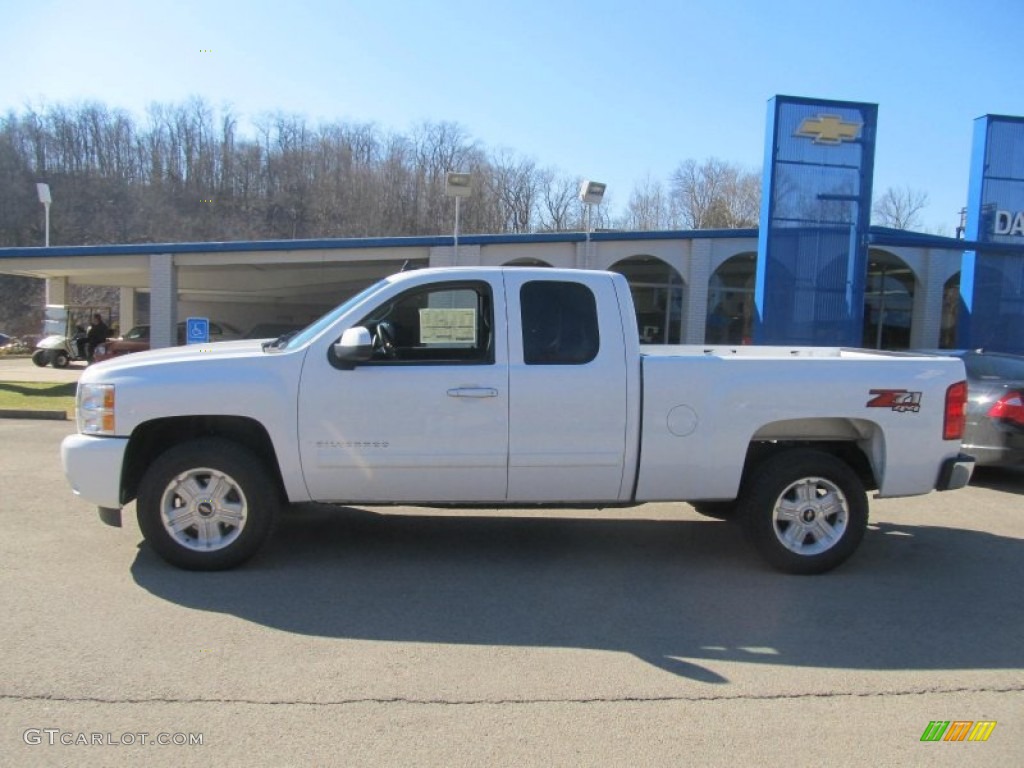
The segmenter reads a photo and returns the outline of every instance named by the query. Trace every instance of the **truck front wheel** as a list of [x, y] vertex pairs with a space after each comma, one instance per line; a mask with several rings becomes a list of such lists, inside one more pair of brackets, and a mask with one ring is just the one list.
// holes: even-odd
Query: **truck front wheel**
[[189, 570], [223, 570], [239, 565], [254, 555], [270, 535], [280, 500], [278, 491], [261, 459], [238, 444], [219, 438], [201, 438], [172, 447], [153, 462], [140, 481], [137, 503], [137, 513], [140, 529], [153, 550], [172, 565]]
[[867, 526], [868, 504], [864, 486], [857, 474], [846, 464], [830, 454], [808, 449], [796, 449], [769, 458], [754, 471], [741, 506], [741, 513], [747, 533], [762, 556], [774, 567], [784, 572], [798, 574], [817, 574], [833, 569], [850, 557], [860, 544]]

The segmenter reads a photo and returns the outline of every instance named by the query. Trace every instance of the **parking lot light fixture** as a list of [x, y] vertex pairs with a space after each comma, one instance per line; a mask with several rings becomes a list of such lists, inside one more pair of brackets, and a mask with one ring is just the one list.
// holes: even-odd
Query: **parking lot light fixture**
[[461, 198], [468, 197], [472, 194], [472, 175], [464, 172], [450, 172], [446, 174], [445, 195], [455, 198], [454, 245], [453, 264], [458, 266], [458, 246], [460, 203]]
[[49, 247], [49, 237], [50, 205], [52, 201], [50, 189], [48, 183], [36, 183], [39, 202], [44, 205], [45, 213], [45, 224], [44, 247]]
[[591, 252], [592, 211], [594, 206], [599, 206], [603, 199], [607, 184], [588, 180], [584, 180], [580, 186], [579, 195], [580, 200], [586, 208], [587, 217], [585, 225], [586, 240], [584, 258], [584, 266], [589, 269], [591, 265]]

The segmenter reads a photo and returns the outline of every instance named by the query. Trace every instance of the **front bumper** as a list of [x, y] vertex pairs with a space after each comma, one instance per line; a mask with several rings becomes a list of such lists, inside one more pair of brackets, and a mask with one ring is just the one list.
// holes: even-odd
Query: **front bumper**
[[118, 509], [122, 506], [120, 494], [122, 464], [128, 444], [127, 438], [93, 436], [78, 434], [66, 436], [61, 445], [61, 457], [64, 473], [70, 484], [75, 495], [102, 508]]
[[957, 456], [949, 458], [943, 463], [935, 489], [941, 491], [959, 489], [965, 487], [970, 481], [975, 465], [974, 457], [962, 453]]

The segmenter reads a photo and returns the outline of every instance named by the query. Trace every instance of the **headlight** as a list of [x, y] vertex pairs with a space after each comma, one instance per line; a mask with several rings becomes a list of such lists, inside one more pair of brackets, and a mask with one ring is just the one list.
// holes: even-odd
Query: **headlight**
[[115, 389], [113, 384], [84, 384], [80, 383], [77, 392], [77, 406], [76, 410], [78, 431], [83, 434], [106, 435], [115, 435]]

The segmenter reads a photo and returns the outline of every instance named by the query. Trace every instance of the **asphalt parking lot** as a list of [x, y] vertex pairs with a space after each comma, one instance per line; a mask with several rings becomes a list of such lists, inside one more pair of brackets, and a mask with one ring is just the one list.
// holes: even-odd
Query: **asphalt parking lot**
[[73, 362], [63, 369], [56, 369], [51, 366], [39, 367], [32, 363], [30, 357], [0, 357], [0, 381], [29, 381], [62, 383], [75, 382], [86, 367], [86, 363], [78, 362]]
[[[872, 525], [858, 554], [839, 570], [820, 577], [788, 577], [767, 569], [731, 524], [701, 519], [687, 505], [648, 505], [631, 510], [515, 515], [490, 511], [330, 509], [312, 505], [291, 509], [268, 548], [243, 569], [219, 574], [185, 573], [162, 564], [144, 545], [130, 513], [122, 530], [103, 527], [90, 506], [72, 496], [60, 472], [58, 444], [74, 423], [0, 420], [4, 536], [0, 542], [4, 627], [0, 671], [0, 754], [8, 765], [540, 765], [1014, 765], [1024, 751], [1024, 474], [987, 473], [965, 491], [872, 503]], [[921, 742], [931, 721], [996, 721], [987, 742]]]

